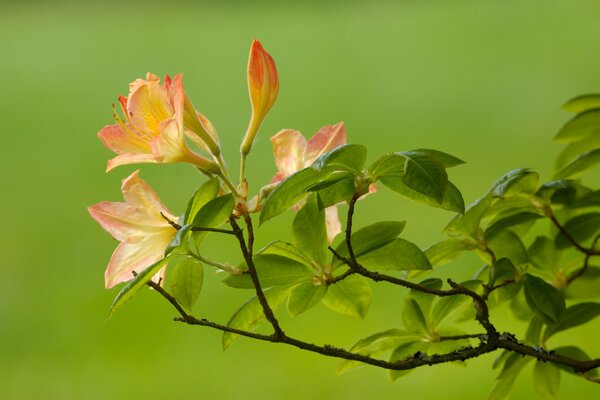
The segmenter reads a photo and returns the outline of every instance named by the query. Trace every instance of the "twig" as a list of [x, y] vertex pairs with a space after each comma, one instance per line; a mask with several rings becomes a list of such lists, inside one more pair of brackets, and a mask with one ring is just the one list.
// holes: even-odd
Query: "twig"
[[[217, 228], [201, 227], [191, 227], [190, 230], [193, 231], [203, 231], [210, 232], [227, 234], [231, 235], [235, 235], [235, 232], [232, 230], [221, 229]], [[182, 226], [175, 222], [169, 219], [165, 214], [161, 212], [161, 215], [174, 229], [179, 230], [183, 227]]]

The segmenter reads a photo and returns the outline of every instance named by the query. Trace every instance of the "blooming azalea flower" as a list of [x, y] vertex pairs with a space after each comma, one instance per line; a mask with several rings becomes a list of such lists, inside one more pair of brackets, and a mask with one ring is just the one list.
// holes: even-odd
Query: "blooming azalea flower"
[[250, 99], [252, 107], [252, 113], [248, 129], [242, 143], [241, 151], [244, 155], [249, 153], [253, 142], [262, 121], [274, 103], [277, 97], [279, 88], [279, 82], [278, 75], [275, 63], [273, 59], [264, 49], [258, 40], [254, 40], [251, 47], [248, 63], [248, 86]]
[[[285, 129], [279, 132], [271, 138], [274, 153], [275, 161], [278, 171], [271, 181], [271, 184], [277, 184], [296, 172], [311, 165], [314, 161], [322, 155], [346, 143], [346, 131], [343, 122], [332, 125], [328, 125], [321, 128], [308, 142], [303, 135], [298, 131], [289, 129]], [[330, 244], [337, 234], [341, 233], [341, 226], [336, 206], [330, 206], [325, 209], [327, 234]]]
[[[88, 208], [90, 215], [109, 233], [117, 240], [121, 242], [113, 253], [105, 273], [105, 285], [107, 289], [133, 278], [133, 272], [139, 273], [149, 266], [161, 259], [168, 245], [175, 236], [177, 231], [163, 218], [162, 214], [171, 220], [177, 220], [161, 202], [158, 196], [145, 181], [139, 177], [139, 171], [135, 171], [123, 181], [121, 189], [125, 202], [101, 202]], [[156, 277], [163, 275], [164, 271], [158, 273]]]
[[186, 162], [191, 163], [204, 170], [213, 173], [220, 171], [216, 163], [192, 151], [186, 143], [185, 136], [215, 156], [220, 154], [216, 133], [210, 121], [196, 112], [184, 91], [181, 73], [172, 80], [166, 76], [164, 85], [160, 85], [160, 79], [155, 75], [148, 73], [145, 80], [139, 79], [130, 84], [130, 92], [128, 97], [120, 96], [119, 101], [125, 118], [125, 122], [115, 113], [116, 124], [106, 126], [97, 134], [105, 146], [118, 155], [107, 163], [107, 172], [120, 165], [139, 163], [163, 163]]

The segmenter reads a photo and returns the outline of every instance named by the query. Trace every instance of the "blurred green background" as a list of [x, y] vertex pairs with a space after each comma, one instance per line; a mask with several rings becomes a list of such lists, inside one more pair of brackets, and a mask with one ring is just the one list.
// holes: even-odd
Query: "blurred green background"
[[[568, 116], [558, 109], [570, 96], [600, 90], [600, 53], [598, 49], [600, 2], [594, 0], [536, 1], [413, 1], [386, 2], [322, 1], [289, 3], [279, 2], [164, 3], [151, 1], [79, 2], [26, 1], [0, 4], [0, 103], [3, 141], [0, 174], [3, 254], [0, 267], [0, 399], [162, 399], [166, 398], [275, 399], [482, 399], [490, 391], [497, 373], [489, 368], [495, 354], [470, 362], [466, 368], [449, 365], [420, 369], [392, 384], [383, 370], [360, 368], [338, 377], [335, 373], [336, 361], [278, 345], [241, 340], [223, 354], [218, 332], [171, 322], [175, 312], [156, 294], [146, 290], [107, 323], [104, 317], [116, 292], [103, 289], [103, 271], [116, 244], [87, 214], [86, 207], [102, 200], [120, 201], [119, 183], [136, 167], [123, 167], [105, 175], [105, 162], [112, 156], [95, 135], [103, 125], [112, 123], [111, 106], [118, 94], [127, 94], [127, 84], [149, 71], [162, 75], [184, 72], [186, 87], [196, 106], [216, 124], [232, 170], [237, 171], [237, 150], [249, 116], [245, 71], [249, 45], [256, 36], [277, 61], [281, 82], [279, 99], [263, 126], [249, 162], [251, 185], [255, 190], [274, 174], [269, 137], [282, 128], [296, 128], [310, 136], [322, 125], [345, 120], [351, 142], [368, 144], [371, 161], [382, 152], [424, 147], [441, 149], [469, 162], [450, 173], [470, 203], [501, 174], [516, 167], [536, 167], [545, 179], [550, 178], [553, 158], [560, 149], [550, 139]], [[375, 290], [371, 311], [364, 322], [336, 315], [321, 306], [296, 319], [278, 312], [289, 333], [319, 342], [347, 346], [373, 331], [400, 326], [401, 292], [382, 285]], [[384, 190], [360, 203], [356, 223], [358, 227], [376, 219], [409, 219], [404, 236], [425, 247], [439, 239], [449, 213], [411, 204]], [[142, 173], [174, 213], [183, 212], [188, 197], [204, 179], [186, 165], [142, 166]], [[224, 322], [251, 293], [225, 288], [211, 270], [195, 314]], [[598, 322], [557, 337], [554, 343], [577, 343], [592, 355], [599, 356]], [[564, 374], [560, 398], [600, 398], [600, 387]], [[258, 230], [260, 246], [277, 237], [289, 238], [290, 213]], [[465, 256], [442, 272], [463, 279], [479, 267], [476, 260]], [[233, 244], [212, 239], [211, 256], [237, 262]], [[517, 382], [514, 399], [528, 399], [534, 396], [528, 369]], [[523, 334], [523, 328], [501, 312], [493, 316], [499, 327]]]

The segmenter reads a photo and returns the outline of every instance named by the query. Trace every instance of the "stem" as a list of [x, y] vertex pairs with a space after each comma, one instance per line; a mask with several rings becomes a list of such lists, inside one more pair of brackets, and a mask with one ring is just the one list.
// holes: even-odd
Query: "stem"
[[240, 173], [239, 184], [241, 185], [243, 184], [245, 180], [246, 168], [246, 162], [247, 154], [243, 153], [241, 154], [240, 165]]
[[596, 240], [590, 249], [586, 248], [577, 242], [577, 241], [565, 228], [557, 219], [555, 215], [552, 210], [548, 207], [547, 213], [549, 218], [561, 233], [577, 250], [586, 255], [594, 256], [596, 255], [600, 255], [600, 250], [596, 250], [594, 249], [596, 242]]

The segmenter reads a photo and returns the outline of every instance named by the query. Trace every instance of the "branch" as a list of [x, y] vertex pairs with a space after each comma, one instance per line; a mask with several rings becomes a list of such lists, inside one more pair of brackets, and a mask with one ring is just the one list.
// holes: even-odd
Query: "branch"
[[565, 238], [579, 251], [584, 254], [588, 256], [595, 256], [600, 255], [600, 250], [595, 250], [596, 240], [594, 242], [591, 248], [587, 248], [578, 243], [577, 241], [565, 228], [557, 219], [550, 207], [548, 207], [548, 216], [549, 218]]
[[[231, 235], [235, 235], [235, 232], [232, 230], [204, 227], [193, 227], [189, 229], [192, 231], [203, 231], [210, 232], [227, 234]], [[174, 229], [179, 230], [183, 227], [182, 226], [168, 218], [165, 214], [161, 212], [161, 215]]]
[[[573, 273], [567, 280], [567, 285], [574, 281], [576, 279], [583, 275], [587, 270], [589, 266], [589, 261], [593, 254], [589, 253], [587, 254], [586, 254], [582, 268], [581, 268]], [[595, 249], [595, 248], [597, 244], [600, 239], [600, 234], [595, 237], [593, 242], [592, 243], [591, 249]]]

